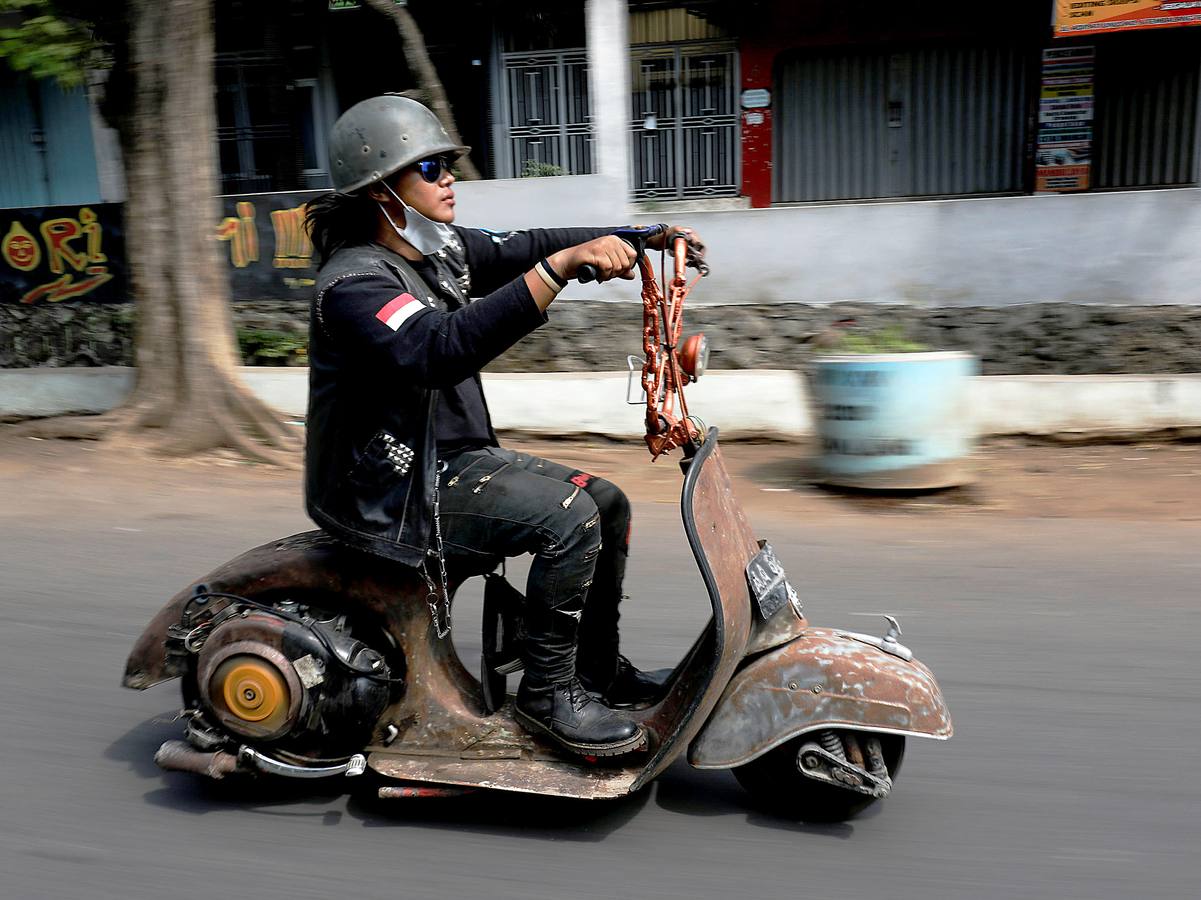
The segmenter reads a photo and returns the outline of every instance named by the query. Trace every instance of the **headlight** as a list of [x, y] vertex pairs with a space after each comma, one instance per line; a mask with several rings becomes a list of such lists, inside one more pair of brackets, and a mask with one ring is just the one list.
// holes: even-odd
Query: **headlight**
[[695, 380], [704, 374], [707, 367], [709, 354], [709, 347], [707, 339], [702, 333], [690, 337], [685, 340], [679, 352], [679, 359], [682, 370]]

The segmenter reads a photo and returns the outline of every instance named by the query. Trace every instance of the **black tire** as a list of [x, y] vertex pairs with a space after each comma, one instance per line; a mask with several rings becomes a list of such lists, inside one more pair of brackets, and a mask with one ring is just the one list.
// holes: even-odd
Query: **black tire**
[[[732, 769], [736, 778], [758, 803], [776, 813], [803, 821], [815, 823], [833, 823], [846, 821], [876, 802], [876, 798], [869, 797], [813, 780], [801, 774], [796, 765], [797, 753], [803, 744], [814, 739], [813, 733], [790, 740], [748, 763]], [[895, 781], [903, 758], [905, 743], [904, 736], [878, 734], [885, 763], [891, 778]]]

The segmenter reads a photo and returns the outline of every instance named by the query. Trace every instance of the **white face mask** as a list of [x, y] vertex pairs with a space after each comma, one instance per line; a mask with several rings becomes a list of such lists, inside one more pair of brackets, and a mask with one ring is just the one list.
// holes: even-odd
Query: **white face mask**
[[452, 239], [453, 233], [448, 225], [436, 222], [418, 212], [401, 199], [386, 182], [381, 182], [385, 188], [404, 209], [406, 226], [402, 228], [396, 224], [382, 203], [376, 202], [398, 236], [406, 241], [425, 257], [441, 249]]

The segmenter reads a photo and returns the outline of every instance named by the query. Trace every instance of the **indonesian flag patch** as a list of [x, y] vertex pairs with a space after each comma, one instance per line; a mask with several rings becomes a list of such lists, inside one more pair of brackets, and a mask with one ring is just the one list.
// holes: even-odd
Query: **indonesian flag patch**
[[375, 317], [394, 332], [413, 315], [426, 307], [423, 303], [409, 293], [403, 293], [390, 301], [377, 312]]

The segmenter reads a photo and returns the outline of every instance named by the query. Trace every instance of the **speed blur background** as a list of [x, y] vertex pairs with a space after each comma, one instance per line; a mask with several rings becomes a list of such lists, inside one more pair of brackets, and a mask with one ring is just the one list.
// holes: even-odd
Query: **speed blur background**
[[[1192, 3], [921, 0], [586, 0], [127, 0], [0, 0], [0, 682], [0, 895], [6, 898], [266, 896], [530, 897], [1183, 898], [1196, 893], [1200, 681], [1196, 668], [1201, 492], [1201, 129], [1201, 8]], [[726, 772], [694, 772], [681, 761], [639, 796], [594, 805], [507, 794], [383, 804], [338, 786], [213, 786], [153, 766], [154, 749], [180, 732], [173, 686], [138, 694], [118, 688], [125, 654], [147, 620], [179, 588], [244, 549], [305, 528], [295, 446], [304, 429], [308, 316], [317, 263], [303, 225], [305, 203], [332, 187], [326, 141], [334, 120], [355, 102], [390, 91], [425, 101], [472, 149], [455, 167], [458, 223], [494, 229], [664, 221], [693, 226], [706, 239], [712, 271], [688, 296], [688, 328], [710, 338], [710, 371], [692, 390], [692, 411], [721, 432], [738, 492], [762, 536], [770, 538], [815, 622], [874, 632], [891, 613], [945, 690], [957, 732], [946, 744], [912, 740], [894, 796], [846, 825], [814, 825], [759, 809]], [[623, 483], [635, 507], [635, 536], [622, 645], [638, 665], [673, 665], [708, 619], [702, 585], [679, 528], [676, 463], [646, 457], [640, 409], [625, 404], [627, 355], [642, 351], [637, 283], [568, 287], [545, 326], [488, 367], [485, 380], [501, 438]], [[224, 361], [212, 370], [266, 404], [282, 435], [267, 455], [215, 428], [199, 441], [182, 359], [193, 353]], [[830, 355], [879, 358], [949, 351], [960, 364], [952, 388], [907, 388], [899, 410], [827, 389], [859, 380], [821, 375]], [[173, 279], [212, 284], [201, 301], [224, 326], [189, 333]], [[478, 586], [466, 587], [455, 636], [465, 658], [479, 656]], [[120, 416], [127, 396], [146, 397], [148, 371], [158, 377], [152, 426]], [[934, 464], [939, 476], [919, 484], [879, 472]], [[866, 432], [876, 411], [905, 435]]]

